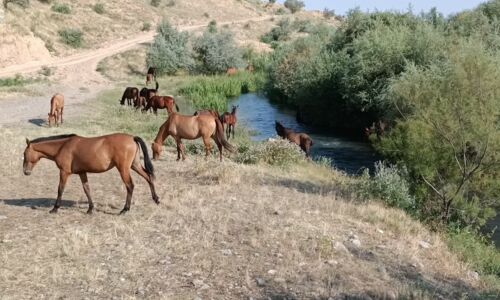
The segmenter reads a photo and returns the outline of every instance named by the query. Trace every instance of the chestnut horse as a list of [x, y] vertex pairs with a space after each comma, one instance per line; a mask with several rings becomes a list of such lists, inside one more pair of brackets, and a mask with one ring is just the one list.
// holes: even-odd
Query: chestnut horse
[[231, 76], [236, 75], [238, 71], [237, 68], [233, 67], [229, 67], [226, 72], [226, 75]]
[[143, 111], [147, 111], [152, 108], [154, 113], [157, 114], [157, 110], [166, 108], [168, 114], [174, 113], [173, 112], [174, 105], [178, 113], [179, 112], [179, 108], [174, 99], [172, 96], [152, 96], [147, 103], [147, 104]]
[[50, 111], [48, 114], [48, 124], [50, 128], [54, 123], [58, 127], [59, 125], [59, 120], [61, 125], [63, 122], [64, 99], [64, 95], [57, 93], [56, 94], [52, 96], [50, 103], [51, 106]]
[[146, 86], [154, 79], [156, 82], [156, 67], [149, 67], [147, 72], [146, 79]]
[[[101, 173], [116, 167], [119, 172], [127, 190], [126, 203], [120, 214], [127, 212], [130, 208], [134, 186], [130, 172], [131, 168], [147, 181], [150, 187], [153, 199], [158, 205], [159, 199], [156, 193], [154, 183], [154, 169], [148, 154], [147, 146], [140, 137], [117, 133], [109, 135], [88, 138], [70, 134], [38, 138], [32, 141], [26, 140], [27, 145], [24, 154], [23, 170], [25, 175], [30, 175], [37, 162], [42, 158], [53, 160], [60, 170], [60, 175], [57, 199], [51, 213], [56, 213], [61, 205], [61, 199], [68, 177], [72, 174], [79, 174], [89, 205], [87, 213], [91, 214], [94, 208], [87, 177], [87, 173]], [[142, 149], [145, 168], [140, 164], [140, 149]]]
[[297, 133], [293, 131], [293, 130], [289, 128], [285, 128], [280, 122], [276, 121], [275, 123], [275, 127], [278, 135], [283, 138], [288, 140], [293, 143], [297, 144], [305, 153], [307, 158], [308, 157], [310, 156], [310, 150], [313, 143], [312, 139], [305, 133]]
[[215, 117], [210, 113], [202, 113], [195, 116], [187, 116], [173, 113], [168, 116], [167, 121], [162, 124], [152, 145], [153, 159], [158, 159], [161, 153], [163, 143], [169, 135], [175, 139], [177, 146], [177, 161], [180, 161], [182, 154], [182, 160], [185, 160], [184, 146], [183, 145], [181, 139], [186, 139], [193, 140], [202, 137], [206, 152], [206, 157], [208, 157], [211, 149], [210, 137], [214, 140], [217, 145], [219, 152], [220, 161], [222, 161], [222, 147], [233, 153], [234, 147], [225, 140], [222, 125], [219, 119]]
[[239, 106], [232, 106], [232, 110], [231, 113], [227, 112], [225, 112], [221, 115], [220, 119], [224, 127], [225, 123], [226, 125], [226, 134], [228, 141], [229, 139], [232, 131], [233, 137], [234, 140], [234, 134], [235, 128], [234, 130], [237, 120], [236, 115], [236, 111]]
[[134, 87], [127, 87], [124, 92], [120, 101], [120, 104], [123, 105], [125, 104], [125, 100], [127, 100], [127, 105], [132, 105], [132, 103], [136, 103], [138, 99], [139, 95], [139, 91], [138, 88]]

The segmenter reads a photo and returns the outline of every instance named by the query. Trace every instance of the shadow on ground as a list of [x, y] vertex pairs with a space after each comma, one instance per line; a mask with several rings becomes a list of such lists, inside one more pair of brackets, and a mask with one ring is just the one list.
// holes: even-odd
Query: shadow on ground
[[[39, 207], [53, 207], [55, 200], [54, 198], [24, 198], [20, 199], [0, 199], [2, 201], [7, 205], [19, 206], [23, 206], [33, 208], [35, 209]], [[62, 200], [61, 202], [61, 206], [64, 207], [72, 207], [76, 205], [77, 203], [76, 201], [66, 200]]]
[[46, 120], [38, 118], [34, 119], [29, 119], [28, 122], [37, 126], [41, 127], [45, 125], [46, 124]]

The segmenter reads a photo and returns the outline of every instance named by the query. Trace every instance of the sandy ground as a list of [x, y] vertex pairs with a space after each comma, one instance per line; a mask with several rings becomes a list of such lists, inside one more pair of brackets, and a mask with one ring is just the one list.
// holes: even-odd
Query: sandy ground
[[[0, 70], [0, 77], [8, 77], [17, 74], [29, 74], [37, 71], [43, 66], [57, 69], [55, 77], [57, 83], [51, 85], [43, 95], [31, 97], [25, 96], [21, 99], [17, 97], [6, 97], [0, 100], [0, 124], [24, 123], [29, 122], [38, 124], [44, 120], [49, 109], [49, 99], [56, 91], [65, 95], [65, 115], [70, 116], [78, 113], [78, 111], [72, 110], [72, 106], [93, 98], [101, 91], [109, 87], [111, 83], [95, 70], [99, 61], [105, 58], [137, 47], [142, 44], [150, 42], [154, 38], [155, 32], [148, 32], [131, 39], [115, 41], [99, 49], [84, 52], [67, 57], [44, 60], [34, 61], [23, 64], [10, 66]], [[254, 18], [221, 22], [220, 25], [245, 23], [251, 21], [256, 22], [268, 20], [269, 16]], [[206, 23], [201, 25], [179, 26], [178, 30], [192, 31], [206, 27]]]

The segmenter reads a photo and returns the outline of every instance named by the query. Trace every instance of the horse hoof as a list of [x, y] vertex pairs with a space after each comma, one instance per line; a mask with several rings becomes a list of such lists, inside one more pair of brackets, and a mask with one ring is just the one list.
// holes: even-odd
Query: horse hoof
[[129, 211], [129, 208], [126, 208], [122, 209], [120, 213], [119, 214], [119, 215], [123, 215], [124, 214], [128, 211]]
[[59, 211], [55, 208], [54, 208], [48, 212], [51, 214], [54, 214], [58, 212]]
[[159, 205], [160, 203], [159, 198], [154, 198], [156, 199], [153, 199], [156, 204]]
[[93, 214], [93, 210], [91, 209], [90, 208], [87, 212], [88, 215], [92, 215]]

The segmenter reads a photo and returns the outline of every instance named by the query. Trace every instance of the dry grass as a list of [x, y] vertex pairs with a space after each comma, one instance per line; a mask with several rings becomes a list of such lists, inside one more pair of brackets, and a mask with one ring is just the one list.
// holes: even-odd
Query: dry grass
[[[476, 297], [483, 291], [482, 283], [467, 276], [468, 270], [447, 248], [441, 238], [398, 210], [384, 208], [379, 203], [357, 203], [344, 188], [356, 181], [339, 173], [311, 164], [300, 165], [286, 171], [272, 167], [239, 165], [227, 159], [221, 164], [214, 157], [206, 161], [200, 156], [190, 155], [185, 163], [174, 162], [174, 148], [169, 147], [165, 156], [154, 164], [158, 174], [156, 184], [162, 203], [158, 206], [152, 202], [146, 182], [134, 175], [136, 185], [131, 211], [122, 217], [116, 215], [124, 204], [125, 189], [116, 171], [89, 176], [97, 211], [92, 217], [85, 214], [87, 203], [77, 176], [71, 178], [64, 195], [64, 205], [57, 215], [48, 214], [57, 190], [58, 170], [52, 161], [41, 161], [29, 177], [22, 175], [22, 154], [25, 136], [34, 137], [71, 132], [96, 135], [115, 131], [100, 119], [105, 114], [92, 114], [102, 108], [97, 100], [92, 111], [81, 109], [87, 120], [84, 127], [79, 119], [68, 119], [64, 127], [50, 129], [43, 127], [1, 128], [0, 158], [4, 163], [0, 165], [0, 289], [3, 299], [46, 298], [106, 298], [129, 299], [141, 298], [192, 299], [196, 297], [222, 299], [268, 298], [324, 298], [351, 295], [369, 295], [374, 298], [413, 296], [417, 298], [445, 298]], [[418, 246], [422, 239], [432, 245], [427, 249]], [[362, 244], [358, 247], [352, 242], [355, 234]]]

